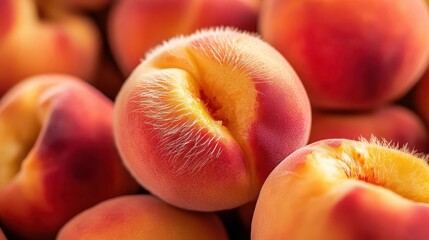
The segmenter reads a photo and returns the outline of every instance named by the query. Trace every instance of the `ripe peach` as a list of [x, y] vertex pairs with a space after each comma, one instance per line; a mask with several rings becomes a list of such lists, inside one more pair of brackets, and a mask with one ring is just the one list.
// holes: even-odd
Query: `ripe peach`
[[139, 188], [137, 184], [131, 177], [123, 165], [114, 143], [112, 127], [113, 113], [113, 104], [97, 91], [79, 79], [65, 75], [39, 75], [26, 80], [12, 88], [2, 99], [0, 104], [0, 225], [7, 234], [26, 239], [52, 238], [63, 224], [77, 213], [101, 201], [118, 195], [137, 192]]
[[0, 240], [7, 240], [7, 239], [4, 234], [2, 230], [0, 228]]
[[126, 166], [142, 186], [168, 203], [187, 209], [209, 211], [214, 211], [233, 208], [255, 199], [265, 178], [274, 167], [291, 152], [307, 143], [310, 128], [311, 110], [306, 92], [294, 71], [283, 57], [270, 46], [256, 37], [229, 29], [217, 29], [199, 32], [190, 36], [173, 39], [155, 50], [138, 66], [122, 87], [115, 102], [115, 115], [114, 126], [115, 140]]
[[397, 99], [402, 96], [414, 86], [428, 62], [429, 52], [429, 13], [423, 0], [376, 0], [351, 1], [333, 0], [265, 0], [261, 8], [260, 31], [264, 40], [271, 44], [282, 53], [296, 71], [306, 88], [313, 107], [318, 108], [341, 109], [354, 109], [373, 108]]
[[258, 199], [252, 221], [252, 239], [289, 239], [318, 239], [322, 240], [377, 239], [401, 240], [409, 239], [418, 240], [429, 239], [429, 229], [427, 225], [429, 218], [429, 169], [427, 160], [419, 157], [408, 152], [393, 148], [375, 141], [358, 141], [342, 139], [329, 139], [310, 144], [298, 150], [290, 155], [272, 171], [263, 186]]
[[77, 215], [62, 228], [58, 235], [58, 240], [73, 240], [86, 239], [99, 240], [134, 239], [174, 239], [181, 240], [196, 239], [219, 240], [228, 239], [227, 233], [218, 216], [214, 213], [205, 213], [189, 211], [177, 208], [165, 203], [154, 196], [148, 195], [134, 195], [119, 197], [105, 201]]
[[98, 29], [89, 19], [66, 10], [58, 6], [56, 1], [29, 0], [0, 0], [0, 14], [1, 18], [0, 25], [0, 96], [15, 84], [23, 79], [37, 74], [56, 73], [70, 74], [89, 81], [93, 76], [97, 63], [100, 43]]
[[230, 26], [249, 31], [256, 31], [258, 11], [258, 4], [251, 0], [190, 0], [186, 1], [180, 0], [121, 0], [114, 5], [109, 17], [108, 24], [108, 33], [110, 45], [116, 59], [124, 74], [128, 76], [137, 65], [147, 52], [149, 50], [162, 42], [178, 35], [187, 35], [199, 29], [216, 26]]
[[339, 113], [320, 111], [314, 110], [312, 116], [312, 124], [309, 142], [315, 142], [323, 139], [336, 138], [344, 138], [353, 140], [357, 140], [362, 137], [368, 139], [374, 136], [380, 139], [384, 139], [400, 146], [406, 145], [410, 148], [414, 149], [420, 152], [425, 152], [429, 145], [429, 141], [426, 127], [422, 120], [412, 111], [404, 107], [397, 105], [392, 105], [379, 108], [372, 111], [345, 113]]

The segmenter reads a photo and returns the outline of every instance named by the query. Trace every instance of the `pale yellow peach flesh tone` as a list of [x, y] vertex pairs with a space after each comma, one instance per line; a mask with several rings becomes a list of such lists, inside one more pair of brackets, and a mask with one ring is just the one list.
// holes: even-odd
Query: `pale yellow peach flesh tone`
[[192, 212], [177, 208], [165, 203], [151, 195], [133, 195], [114, 198], [103, 202], [81, 213], [75, 217], [64, 226], [59, 233], [57, 239], [60, 240], [70, 240], [89, 239], [93, 240], [140, 239], [168, 239], [185, 240], [194, 239], [217, 240], [227, 240], [228, 236], [224, 227], [218, 216], [214, 213], [210, 213]]
[[142, 62], [124, 84], [115, 102], [115, 117], [114, 126], [116, 143], [127, 167], [137, 180], [148, 190], [171, 204], [188, 209], [209, 211], [233, 208], [255, 199], [264, 180], [271, 170], [285, 157], [293, 151], [307, 143], [311, 118], [310, 106], [305, 90], [293, 70], [282, 56], [271, 47], [256, 37], [229, 29], [217, 29], [197, 33], [191, 36], [175, 39], [158, 48]]
[[0, 167], [1, 171], [0, 186], [0, 226], [14, 239], [48, 239], [53, 238], [61, 226], [78, 213], [105, 199], [129, 193], [135, 193], [140, 189], [123, 165], [114, 143], [112, 126], [113, 114], [113, 103], [82, 80], [68, 75], [39, 75], [23, 81], [10, 90], [0, 101]]
[[316, 142], [300, 149], [290, 155], [274, 169], [264, 184], [257, 202], [252, 223], [252, 239], [282, 239], [286, 236], [291, 239], [327, 239], [331, 240], [342, 239], [428, 239], [429, 233], [426, 223], [429, 219], [429, 168], [427, 160], [403, 150], [399, 150], [376, 142], [364, 142], [342, 139], [329, 139]]

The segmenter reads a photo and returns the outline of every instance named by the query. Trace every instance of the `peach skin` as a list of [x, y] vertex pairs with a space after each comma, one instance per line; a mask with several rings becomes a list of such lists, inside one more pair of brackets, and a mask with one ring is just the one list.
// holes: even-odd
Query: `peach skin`
[[372, 111], [340, 113], [314, 110], [312, 114], [312, 125], [310, 135], [309, 143], [315, 142], [323, 139], [336, 138], [344, 138], [354, 140], [358, 140], [362, 137], [368, 139], [374, 136], [400, 146], [407, 145], [411, 149], [421, 152], [426, 152], [429, 145], [427, 129], [424, 123], [417, 114], [405, 107], [397, 105], [391, 105], [378, 108]]
[[108, 38], [110, 46], [115, 57], [124, 74], [128, 76], [144, 56], [147, 51], [167, 40], [178, 35], [187, 35], [199, 29], [204, 28], [218, 26], [226, 26], [235, 27], [243, 30], [255, 32], [257, 25], [257, 19], [259, 11], [258, 4], [252, 0], [165, 0], [161, 1], [157, 0], [121, 0], [114, 5], [108, 19]]
[[261, 7], [259, 27], [262, 38], [279, 50], [290, 63], [297, 73], [306, 88], [313, 107], [327, 109], [371, 109], [396, 100], [402, 97], [415, 85], [428, 63], [429, 55], [429, 16], [427, 8], [423, 0], [376, 0], [347, 1], [339, 0], [265, 0]]
[[358, 141], [342, 139], [327, 139], [310, 144], [292, 153], [272, 171], [263, 186], [257, 201], [252, 223], [252, 239], [287, 239], [304, 240], [312, 239], [325, 240], [353, 240], [360, 239], [389, 240], [420, 240], [429, 239], [429, 229], [427, 225], [429, 218], [429, 166], [426, 158], [409, 152], [405, 149], [394, 148], [386, 143], [375, 140], [367, 141]]
[[2, 230], [0, 228], [0, 240], [7, 240], [7, 239], [4, 234]]
[[1, 18], [0, 25], [0, 96], [13, 86], [23, 79], [38, 74], [57, 73], [70, 74], [89, 81], [93, 76], [97, 64], [100, 45], [99, 33], [95, 25], [87, 18], [70, 12], [59, 6], [57, 1], [47, 0], [0, 0], [0, 14]]
[[255, 36], [230, 29], [211, 29], [171, 40], [154, 50], [135, 70], [122, 87], [115, 102], [114, 127], [115, 140], [125, 164], [131, 173], [144, 188], [170, 204], [187, 209], [206, 211], [223, 210], [236, 207], [255, 199], [264, 180], [271, 170], [290, 153], [307, 143], [311, 124], [311, 110], [306, 92], [294, 71], [283, 57], [270, 46]]
[[139, 191], [139, 186], [132, 178], [123, 165], [114, 143], [112, 126], [113, 114], [113, 103], [82, 80], [66, 75], [39, 75], [23, 81], [10, 90], [1, 100], [0, 107], [0, 225], [7, 235], [20, 239], [52, 239], [62, 225], [76, 214], [97, 203], [109, 198]]
[[215, 213], [205, 213], [189, 211], [177, 208], [165, 203], [154, 196], [148, 195], [133, 195], [119, 197], [105, 201], [83, 212], [76, 216], [63, 227], [59, 233], [57, 240], [82, 240], [86, 239], [97, 240], [137, 239], [141, 240], [162, 239], [188, 240], [193, 239], [216, 240], [227, 240], [228, 236], [220, 219]]

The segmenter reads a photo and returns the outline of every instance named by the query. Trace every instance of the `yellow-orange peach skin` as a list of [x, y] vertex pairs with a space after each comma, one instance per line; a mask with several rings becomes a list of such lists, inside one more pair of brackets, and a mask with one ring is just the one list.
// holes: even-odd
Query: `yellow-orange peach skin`
[[316, 142], [300, 149], [290, 155], [272, 171], [263, 186], [254, 212], [252, 224], [252, 239], [287, 239], [304, 240], [312, 239], [327, 240], [370, 239], [409, 240], [407, 239], [420, 240], [429, 239], [429, 229], [426, 224], [429, 219], [429, 168], [427, 160], [411, 154], [406, 151], [395, 149], [375, 141], [364, 142], [342, 139], [330, 139]]
[[0, 96], [13, 86], [23, 79], [37, 74], [58, 73], [75, 75], [84, 80], [89, 81], [93, 76], [97, 64], [100, 45], [99, 33], [94, 23], [86, 17], [78, 15], [58, 6], [56, 1], [14, 0], [0, 0], [0, 14], [1, 18], [0, 25]]
[[304, 88], [293, 70], [284, 58], [270, 46], [254, 36], [229, 29], [216, 29], [199, 32], [190, 36], [174, 39], [154, 50], [135, 70], [122, 87], [115, 102], [115, 114], [114, 127], [115, 139], [126, 166], [142, 186], [168, 203], [187, 209], [209, 211], [233, 208], [255, 199], [264, 180], [271, 170], [285, 157], [296, 149], [307, 143], [310, 128], [311, 114], [309, 101]]
[[114, 143], [112, 126], [113, 114], [113, 103], [80, 79], [66, 75], [39, 75], [23, 81], [12, 89], [1, 99], [0, 107], [0, 225], [7, 234], [20, 239], [52, 239], [63, 224], [76, 214], [103, 200], [123, 194], [134, 193], [139, 190], [139, 186], [131, 177], [123, 165]]
[[161, 1], [157, 0], [121, 0], [114, 5], [108, 19], [108, 33], [110, 46], [119, 65], [127, 77], [150, 49], [173, 37], [185, 34], [189, 34], [199, 29], [216, 26], [229, 26], [252, 32], [256, 31], [258, 12], [258, 4], [251, 0], [165, 0]]
[[336, 138], [344, 138], [354, 140], [358, 140], [362, 137], [368, 139], [374, 136], [380, 139], [384, 139], [392, 143], [401, 146], [406, 145], [410, 148], [422, 153], [427, 151], [429, 145], [428, 132], [424, 123], [417, 114], [407, 108], [397, 105], [392, 105], [379, 108], [372, 111], [358, 112], [339, 113], [320, 111], [315, 110], [312, 114], [312, 125], [310, 135], [309, 143], [315, 142], [323, 139]]
[[376, 0], [347, 1], [339, 0], [265, 0], [261, 7], [259, 28], [264, 40], [271, 44], [282, 53], [296, 71], [306, 88], [313, 107], [327, 109], [366, 109], [373, 108], [398, 99], [403, 96], [415, 85], [428, 63], [429, 51], [429, 16], [427, 8], [423, 0]]
[[58, 240], [82, 240], [87, 239], [96, 240], [139, 239], [141, 240], [162, 239], [188, 240], [193, 239], [216, 240], [227, 240], [228, 236], [224, 227], [219, 217], [214, 213], [209, 213], [193, 212], [177, 208], [165, 203], [158, 199], [150, 195], [130, 195], [107, 200], [83, 212], [75, 217], [63, 227], [58, 235]]

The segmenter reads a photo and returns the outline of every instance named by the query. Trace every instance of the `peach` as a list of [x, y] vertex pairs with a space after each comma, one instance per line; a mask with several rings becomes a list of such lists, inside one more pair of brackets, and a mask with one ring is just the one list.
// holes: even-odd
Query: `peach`
[[405, 145], [420, 152], [426, 152], [429, 142], [426, 126], [417, 114], [405, 107], [397, 105], [391, 105], [379, 108], [372, 111], [345, 113], [330, 112], [314, 110], [312, 114], [312, 124], [309, 141], [311, 143], [324, 139], [335, 138], [344, 138], [354, 140], [358, 140], [362, 137], [368, 139], [374, 136], [380, 139], [384, 139], [392, 143], [401, 146]]
[[123, 165], [114, 143], [112, 126], [113, 114], [113, 103], [80, 79], [66, 75], [55, 75], [39, 75], [28, 79], [15, 86], [0, 101], [0, 224], [7, 234], [21, 239], [46, 239], [53, 238], [60, 227], [76, 214], [103, 200], [124, 194], [137, 192], [139, 188]]
[[366, 109], [373, 108], [398, 99], [408, 92], [417, 82], [428, 62], [429, 56], [429, 13], [423, 0], [376, 0], [351, 1], [333, 0], [265, 0], [261, 7], [259, 27], [262, 37], [282, 53], [296, 71], [307, 91], [313, 107], [327, 109]]
[[108, 38], [110, 46], [116, 59], [124, 74], [128, 76], [148, 51], [149, 50], [162, 42], [178, 35], [185, 35], [190, 34], [198, 29], [217, 26], [229, 26], [249, 31], [256, 31], [258, 11], [258, 4], [252, 0], [190, 0], [186, 1], [180, 0], [121, 0], [114, 5], [108, 20]]
[[13, 86], [23, 79], [37, 74], [58, 73], [74, 75], [82, 79], [89, 81], [93, 76], [97, 64], [100, 45], [99, 33], [94, 23], [84, 16], [78, 15], [58, 6], [57, 1], [41, 0], [0, 0], [0, 15], [2, 19], [0, 23], [0, 74], [0, 96]]
[[429, 239], [429, 229], [427, 225], [429, 218], [429, 169], [427, 160], [402, 149], [397, 149], [378, 141], [358, 141], [342, 139], [327, 139], [310, 144], [296, 151], [290, 155], [273, 170], [262, 187], [256, 206], [252, 223], [252, 239], [289, 239], [318, 239], [322, 240], [375, 239], [403, 240], [408, 239], [418, 240]]
[[214, 213], [205, 213], [189, 211], [177, 208], [167, 204], [155, 197], [150, 195], [133, 195], [119, 197], [105, 201], [77, 215], [62, 228], [58, 235], [58, 240], [77, 240], [81, 239], [106, 240], [110, 239], [114, 240], [119, 239], [181, 239], [186, 240], [191, 239], [224, 240], [228, 239], [227, 233], [218, 216]]
[[116, 143], [123, 159], [130, 172], [145, 189], [169, 203], [182, 208], [203, 211], [215, 211], [233, 208], [256, 199], [261, 186], [266, 177], [273, 168], [290, 153], [307, 143], [311, 121], [311, 110], [306, 92], [294, 71], [283, 57], [270, 46], [258, 38], [248, 34], [229, 29], [211, 29], [171, 40], [155, 50], [139, 65], [125, 82], [119, 93], [115, 102], [114, 131]]
[[7, 239], [4, 234], [2, 230], [0, 228], [0, 240], [7, 240]]

